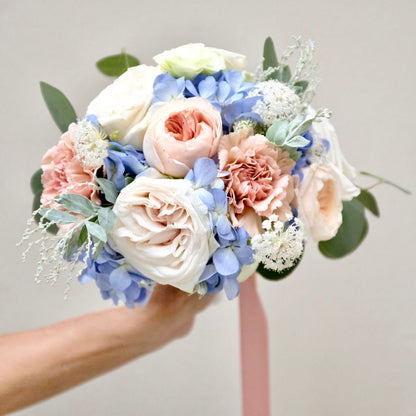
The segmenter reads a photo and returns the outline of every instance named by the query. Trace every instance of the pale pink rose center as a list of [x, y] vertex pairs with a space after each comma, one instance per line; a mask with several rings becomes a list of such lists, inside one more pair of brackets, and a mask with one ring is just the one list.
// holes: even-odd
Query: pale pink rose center
[[336, 186], [334, 180], [328, 180], [324, 182], [322, 189], [318, 193], [317, 198], [319, 203], [321, 215], [323, 216], [325, 222], [329, 222], [333, 216], [337, 211], [337, 201], [334, 197], [336, 194]]
[[197, 110], [185, 110], [180, 112], [171, 114], [165, 122], [165, 129], [168, 134], [172, 136], [176, 140], [185, 142], [191, 140], [200, 135], [205, 126], [209, 126], [209, 122], [206, 117], [203, 113]]
[[149, 241], [150, 244], [157, 244], [161, 246], [168, 246], [176, 243], [176, 252], [182, 245], [182, 249], [188, 244], [189, 236], [186, 225], [187, 225], [188, 216], [186, 210], [182, 207], [175, 204], [165, 201], [150, 193], [148, 196], [150, 204], [136, 207], [137, 209], [142, 212], [137, 218], [143, 218], [143, 213], [149, 218], [152, 232]]

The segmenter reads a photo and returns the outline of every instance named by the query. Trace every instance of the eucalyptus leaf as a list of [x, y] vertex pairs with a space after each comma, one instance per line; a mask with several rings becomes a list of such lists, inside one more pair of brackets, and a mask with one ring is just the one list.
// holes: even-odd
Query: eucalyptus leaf
[[284, 65], [286, 66], [283, 66], [280, 76], [280, 81], [284, 83], [288, 83], [290, 81], [291, 77], [291, 71], [289, 66], [288, 65]]
[[69, 124], [77, 121], [77, 117], [74, 109], [70, 102], [63, 93], [56, 88], [44, 82], [40, 82], [40, 86], [42, 95], [49, 111], [53, 119], [58, 127], [63, 133], [67, 131]]
[[296, 269], [300, 262], [303, 256], [304, 251], [303, 250], [301, 256], [297, 259], [292, 267], [283, 270], [283, 271], [279, 272], [268, 269], [264, 267], [263, 263], [259, 263], [257, 270], [258, 273], [263, 277], [269, 280], [280, 280], [288, 276]]
[[111, 231], [114, 226], [116, 220], [116, 216], [112, 210], [111, 208], [100, 208], [98, 212], [98, 221], [99, 223], [106, 231], [107, 232]]
[[117, 198], [118, 194], [118, 192], [115, 186], [110, 180], [102, 178], [95, 178], [95, 179], [101, 188], [104, 194], [107, 201], [113, 204], [114, 204]]
[[319, 249], [324, 256], [331, 258], [341, 258], [353, 252], [361, 243], [364, 239], [368, 231], [368, 223], [364, 214], [364, 205], [354, 198], [352, 201], [343, 201], [342, 219], [342, 223], [335, 237], [327, 241], [321, 241], [319, 244]]
[[410, 191], [392, 182], [391, 181], [381, 177], [367, 172], [361, 171], [360, 174], [363, 175], [371, 177], [379, 181], [379, 182], [387, 184], [394, 187], [399, 190], [405, 193], [410, 195], [411, 193]]
[[99, 206], [90, 201], [87, 197], [77, 194], [63, 194], [58, 196], [54, 198], [56, 202], [69, 211], [73, 213], [80, 214], [86, 217], [90, 217], [90, 216], [95, 214]]
[[107, 235], [105, 229], [100, 225], [96, 223], [90, 221], [86, 221], [85, 224], [87, 228], [89, 234], [96, 238], [97, 239], [104, 242], [104, 244], [107, 240]]
[[127, 68], [136, 66], [140, 64], [139, 60], [135, 57], [124, 52], [114, 55], [108, 56], [99, 60], [96, 64], [97, 67], [104, 75], [117, 77], [121, 75], [129, 69]]
[[362, 189], [360, 193], [356, 198], [359, 202], [363, 204], [366, 208], [376, 216], [379, 217], [380, 213], [378, 205], [376, 200], [372, 193], [371, 193], [367, 190]]
[[[271, 38], [272, 37], [267, 37], [264, 44], [263, 53], [263, 70], [266, 70], [270, 68], [277, 68], [279, 65], [273, 42]], [[277, 79], [278, 75], [276, 71], [268, 76], [268, 79]]]
[[309, 144], [309, 140], [302, 136], [295, 136], [287, 139], [284, 143], [284, 145], [295, 148], [300, 148], [305, 146]]
[[79, 218], [73, 215], [63, 211], [57, 209], [53, 209], [47, 208], [39, 211], [39, 214], [44, 218], [45, 218], [50, 221], [61, 224], [70, 224], [78, 221], [80, 219]]
[[41, 178], [43, 171], [40, 167], [32, 176], [30, 182], [30, 186], [33, 194], [37, 194], [40, 190], [42, 193], [43, 189], [43, 186], [41, 180]]

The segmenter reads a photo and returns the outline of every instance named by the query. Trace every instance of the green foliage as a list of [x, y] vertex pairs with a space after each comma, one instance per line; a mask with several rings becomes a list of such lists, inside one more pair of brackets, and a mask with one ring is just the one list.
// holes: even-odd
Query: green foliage
[[44, 208], [39, 211], [39, 214], [44, 218], [48, 220], [57, 224], [71, 224], [77, 221], [78, 219], [77, 217], [67, 212], [59, 210], [59, 209], [48, 208]]
[[290, 275], [297, 267], [302, 259], [303, 255], [303, 250], [301, 256], [297, 259], [292, 267], [285, 269], [284, 270], [280, 272], [271, 270], [264, 267], [263, 263], [259, 263], [257, 270], [257, 271], [260, 275], [266, 279], [270, 280], [274, 280], [274, 281], [283, 279]]
[[278, 119], [273, 125], [269, 127], [266, 133], [266, 137], [273, 143], [287, 151], [288, 151], [292, 159], [296, 161], [299, 158], [300, 154], [297, 149], [305, 146], [310, 142], [305, 138], [300, 135], [308, 130], [314, 121], [318, 121], [323, 117], [329, 117], [329, 112], [325, 109], [321, 109], [313, 116], [306, 115], [302, 114], [298, 115], [295, 119], [290, 122], [285, 119]]
[[96, 223], [90, 221], [86, 221], [85, 224], [89, 234], [101, 241], [106, 242], [107, 240], [107, 235], [105, 229], [100, 225]]
[[98, 212], [98, 222], [107, 232], [111, 231], [114, 226], [116, 219], [116, 217], [114, 213], [111, 208], [100, 208]]
[[288, 65], [284, 65], [279, 75], [279, 80], [284, 83], [289, 83], [291, 78], [291, 71], [289, 66]]
[[356, 198], [360, 203], [377, 217], [379, 217], [380, 213], [378, 205], [376, 200], [372, 193], [371, 194], [368, 190], [362, 189], [360, 193]]
[[37, 194], [39, 191], [43, 191], [43, 186], [41, 181], [41, 177], [43, 172], [41, 168], [40, 167], [32, 176], [30, 182], [30, 186], [33, 194]]
[[307, 89], [309, 85], [309, 82], [305, 80], [300, 80], [302, 81], [298, 81], [293, 84], [294, 90], [297, 95], [302, 95]]
[[363, 175], [371, 177], [379, 181], [379, 183], [383, 183], [392, 186], [406, 194], [410, 194], [412, 193], [408, 190], [392, 182], [391, 181], [376, 175], [363, 171], [361, 171], [360, 174]]
[[110, 180], [102, 178], [98, 178], [96, 177], [95, 179], [99, 185], [105, 197], [108, 202], [114, 204], [117, 198], [119, 192], [117, 190], [115, 186]]
[[64, 195], [59, 195], [53, 199], [64, 208], [69, 211], [76, 214], [80, 214], [86, 217], [96, 214], [100, 206], [96, 204], [91, 201], [86, 197], [82, 195], [76, 194], [62, 194]]
[[66, 132], [70, 123], [76, 122], [77, 118], [75, 111], [71, 104], [64, 94], [56, 88], [44, 82], [40, 82], [40, 86], [42, 95], [49, 111], [56, 124], [61, 131], [62, 132]]
[[[277, 68], [279, 65], [273, 42], [271, 38], [272, 37], [267, 37], [264, 44], [263, 53], [263, 70], [266, 70], [270, 68]], [[269, 79], [277, 79], [277, 73], [275, 72], [269, 76]]]
[[353, 252], [361, 243], [364, 239], [368, 231], [368, 223], [364, 214], [364, 206], [361, 202], [354, 198], [352, 201], [343, 201], [342, 219], [342, 223], [335, 237], [327, 241], [321, 241], [319, 244], [319, 249], [324, 256], [331, 258], [341, 258]]
[[115, 77], [122, 75], [129, 67], [133, 67], [141, 64], [137, 58], [122, 51], [120, 54], [108, 56], [99, 60], [96, 64], [97, 68], [105, 75]]

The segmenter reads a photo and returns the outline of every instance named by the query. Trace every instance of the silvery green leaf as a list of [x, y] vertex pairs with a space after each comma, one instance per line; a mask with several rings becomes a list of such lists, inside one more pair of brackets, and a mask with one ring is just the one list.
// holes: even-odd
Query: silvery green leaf
[[293, 136], [295, 137], [291, 137], [284, 142], [284, 145], [295, 148], [300, 148], [305, 146], [309, 144], [309, 140], [308, 140], [302, 136]]
[[78, 221], [80, 219], [79, 218], [66, 212], [56, 209], [43, 209], [39, 211], [40, 215], [50, 221], [61, 224], [70, 224]]
[[49, 111], [52, 117], [59, 128], [63, 133], [67, 131], [69, 124], [77, 121], [77, 117], [74, 108], [64, 94], [56, 88], [44, 82], [40, 82], [40, 86], [42, 95]]
[[111, 208], [100, 208], [98, 212], [98, 221], [101, 226], [108, 232], [114, 227], [116, 216], [112, 210]]
[[306, 131], [311, 127], [312, 123], [315, 119], [315, 117], [313, 116], [307, 116], [300, 114], [290, 123], [288, 136], [291, 137], [300, 135]]
[[106, 242], [107, 240], [107, 234], [104, 228], [100, 225], [96, 223], [90, 221], [86, 221], [85, 224], [87, 228], [89, 234], [101, 241]]
[[73, 213], [81, 214], [86, 217], [88, 217], [95, 214], [99, 206], [90, 201], [87, 197], [77, 194], [63, 194], [58, 196], [54, 198], [56, 202], [69, 211]]
[[115, 186], [110, 180], [102, 178], [95, 178], [97, 182], [101, 188], [104, 194], [107, 201], [114, 204], [117, 198], [118, 194], [118, 192]]
[[279, 145], [283, 144], [286, 138], [289, 124], [290, 123], [286, 120], [284, 119], [276, 121], [272, 126], [271, 125], [268, 129], [266, 133], [266, 137], [277, 145]]

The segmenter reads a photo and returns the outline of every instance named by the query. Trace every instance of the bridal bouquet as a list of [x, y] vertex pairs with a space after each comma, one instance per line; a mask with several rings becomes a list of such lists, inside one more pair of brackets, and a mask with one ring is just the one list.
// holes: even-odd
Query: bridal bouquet
[[[147, 303], [155, 283], [168, 284], [190, 293], [209, 295], [223, 289], [230, 300], [238, 295], [241, 282], [255, 271], [269, 279], [279, 279], [288, 275], [299, 264], [308, 241], [317, 243], [324, 256], [335, 258], [348, 254], [360, 244], [368, 230], [364, 207], [379, 215], [374, 196], [354, 183], [355, 172], [343, 156], [327, 109], [314, 110], [310, 105], [317, 84], [314, 72], [313, 43], [298, 40], [278, 61], [272, 41], [269, 37], [265, 42], [263, 60], [255, 73], [246, 72], [246, 59], [243, 55], [198, 44], [189, 44], [155, 55], [156, 66], [140, 65], [138, 60], [124, 52], [103, 59], [96, 64], [104, 74], [118, 77], [91, 101], [83, 118], [78, 118], [66, 97], [54, 87], [41, 82], [41, 90], [50, 112], [63, 134], [57, 144], [46, 152], [31, 182], [34, 198], [33, 215], [23, 239], [31, 238], [28, 249], [36, 244], [41, 249], [37, 277], [47, 270], [48, 279], [54, 281], [64, 271], [77, 273], [80, 282], [95, 281], [103, 298], [132, 307]], [[288, 63], [297, 55], [298, 59], [292, 72]]]

